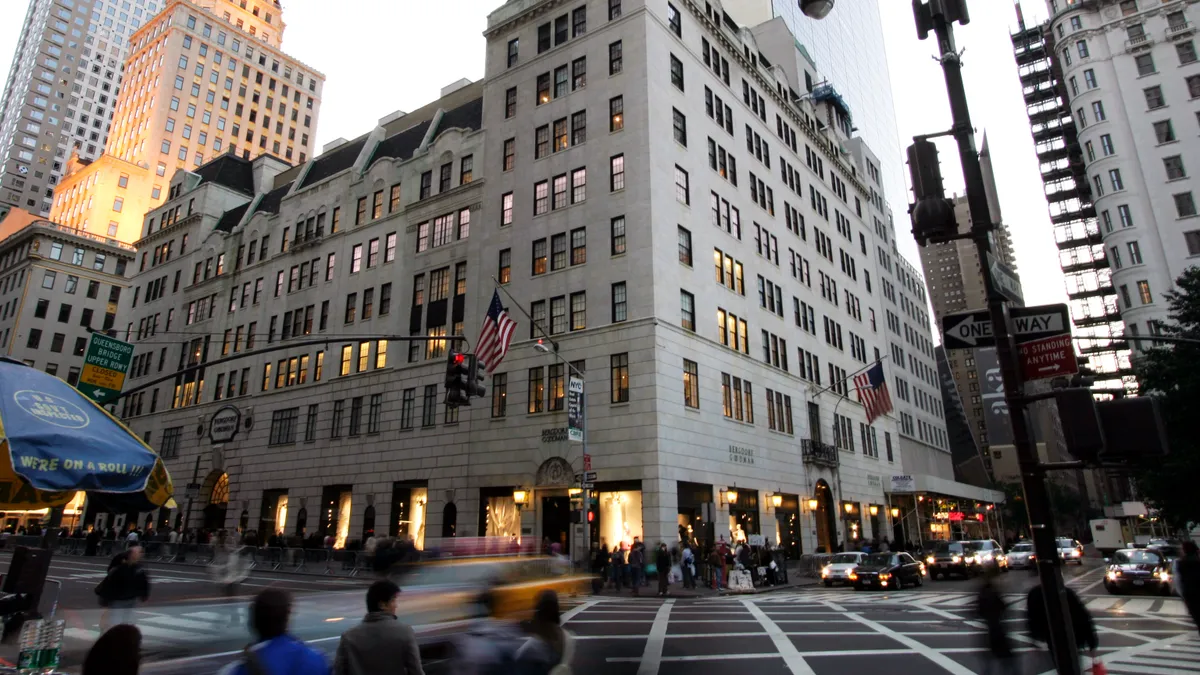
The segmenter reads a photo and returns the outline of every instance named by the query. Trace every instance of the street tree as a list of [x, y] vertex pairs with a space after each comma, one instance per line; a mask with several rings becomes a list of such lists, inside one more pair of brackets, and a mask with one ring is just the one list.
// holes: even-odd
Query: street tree
[[[1140, 494], [1147, 503], [1158, 510], [1161, 518], [1174, 528], [1179, 529], [1200, 521], [1200, 502], [1195, 496], [1200, 469], [1200, 439], [1195, 432], [1197, 406], [1200, 402], [1200, 344], [1177, 343], [1167, 346], [1147, 349], [1135, 363], [1142, 392], [1158, 397], [1170, 448], [1168, 456], [1134, 468], [1134, 475]], [[1200, 267], [1191, 267], [1177, 278], [1175, 290], [1163, 293], [1170, 309], [1170, 320], [1161, 325], [1162, 335], [1200, 340]]]

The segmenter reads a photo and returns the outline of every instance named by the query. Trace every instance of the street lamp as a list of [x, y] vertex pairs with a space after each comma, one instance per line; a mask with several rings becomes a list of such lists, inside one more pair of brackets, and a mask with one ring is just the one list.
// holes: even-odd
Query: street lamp
[[827, 16], [834, 6], [836, 0], [798, 0], [798, 5], [802, 12], [810, 18], [819, 20]]
[[892, 507], [890, 510], [891, 515], [894, 519], [899, 517], [900, 509], [897, 507]]

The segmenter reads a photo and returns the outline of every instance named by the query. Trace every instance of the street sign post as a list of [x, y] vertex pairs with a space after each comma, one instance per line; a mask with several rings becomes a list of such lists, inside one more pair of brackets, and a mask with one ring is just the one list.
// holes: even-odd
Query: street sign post
[[[1012, 332], [1018, 345], [1043, 338], [1070, 334], [1071, 324], [1067, 304], [1025, 307], [1009, 307]], [[942, 326], [945, 348], [950, 349], [970, 349], [995, 346], [993, 327], [988, 310], [977, 310], [964, 313], [950, 314], [943, 317]]]
[[1007, 299], [1017, 303], [1024, 303], [1022, 288], [1016, 272], [1009, 266], [1005, 264], [989, 252], [987, 256], [989, 272], [996, 290]]
[[78, 381], [77, 389], [96, 402], [103, 404], [115, 398], [121, 392], [131, 360], [134, 348], [132, 344], [112, 338], [100, 333], [92, 333], [86, 350], [83, 368]]
[[1070, 375], [1078, 373], [1078, 363], [1070, 335], [1060, 335], [1022, 343], [1019, 347], [1023, 379], [1027, 381]]

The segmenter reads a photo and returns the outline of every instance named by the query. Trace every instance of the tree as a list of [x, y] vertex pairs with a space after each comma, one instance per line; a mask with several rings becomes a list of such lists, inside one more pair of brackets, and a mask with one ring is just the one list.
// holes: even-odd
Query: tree
[[[1196, 480], [1200, 473], [1200, 444], [1194, 432], [1198, 404], [1200, 400], [1200, 344], [1176, 343], [1169, 346], [1148, 349], [1135, 363], [1142, 392], [1158, 397], [1169, 444], [1169, 455], [1165, 458], [1137, 467], [1134, 472], [1136, 483], [1144, 501], [1158, 510], [1162, 519], [1174, 528], [1186, 528], [1189, 523], [1200, 522], [1200, 501], [1195, 498]], [[1200, 340], [1200, 268], [1191, 267], [1175, 280], [1177, 289], [1163, 293], [1170, 309], [1170, 320], [1161, 325], [1162, 335]]]

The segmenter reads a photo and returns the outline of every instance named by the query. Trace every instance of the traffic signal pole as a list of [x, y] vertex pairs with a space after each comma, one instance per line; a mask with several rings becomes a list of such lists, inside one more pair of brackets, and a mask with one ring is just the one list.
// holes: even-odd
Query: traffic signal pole
[[1059, 559], [1049, 497], [1031, 433], [1015, 346], [1010, 330], [1005, 300], [990, 272], [989, 258], [992, 254], [994, 225], [991, 218], [967, 103], [959, 54], [954, 41], [952, 23], [956, 20], [967, 23], [965, 0], [932, 0], [926, 5], [920, 0], [912, 0], [921, 39], [931, 30], [935, 33], [952, 115], [953, 126], [951, 132], [958, 145], [972, 226], [970, 237], [975, 241], [985, 284], [988, 308], [1007, 402], [1037, 560], [1036, 564], [1045, 599], [1051, 649], [1059, 674], [1077, 675], [1081, 673], [1078, 649], [1073, 631]]

